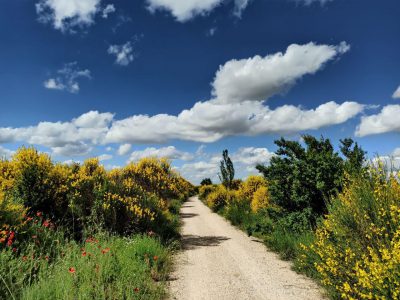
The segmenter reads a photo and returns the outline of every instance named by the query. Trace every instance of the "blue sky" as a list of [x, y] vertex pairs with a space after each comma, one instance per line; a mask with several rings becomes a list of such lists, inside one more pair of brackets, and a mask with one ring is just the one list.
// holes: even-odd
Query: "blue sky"
[[340, 138], [351, 137], [360, 143], [371, 155], [391, 155], [400, 160], [399, 136], [400, 64], [400, 23], [398, 19], [400, 2], [396, 0], [372, 1], [346, 0], [110, 0], [21, 0], [4, 2], [0, 15], [0, 96], [2, 107], [0, 111], [0, 156], [10, 156], [20, 145], [32, 145], [50, 154], [57, 161], [81, 161], [88, 157], [99, 156], [108, 169], [148, 155], [167, 156], [184, 176], [195, 182], [206, 176], [215, 178], [221, 150], [228, 148], [234, 159], [240, 177], [254, 172], [254, 164], [268, 162], [275, 149], [273, 141], [281, 136], [297, 139], [304, 133], [328, 137], [336, 144]]

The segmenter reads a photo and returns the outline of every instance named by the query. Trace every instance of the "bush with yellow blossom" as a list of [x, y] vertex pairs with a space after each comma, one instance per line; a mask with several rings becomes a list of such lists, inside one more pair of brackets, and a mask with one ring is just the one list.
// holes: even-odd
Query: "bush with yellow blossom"
[[300, 258], [300, 262], [305, 269], [309, 263], [313, 262], [323, 285], [330, 291], [335, 298], [352, 299], [400, 299], [400, 191], [399, 174], [389, 174], [380, 163], [378, 168], [372, 168], [363, 176], [349, 180], [342, 193], [332, 203], [329, 207], [329, 212], [316, 231], [316, 241], [309, 246], [302, 245], [304, 251]]

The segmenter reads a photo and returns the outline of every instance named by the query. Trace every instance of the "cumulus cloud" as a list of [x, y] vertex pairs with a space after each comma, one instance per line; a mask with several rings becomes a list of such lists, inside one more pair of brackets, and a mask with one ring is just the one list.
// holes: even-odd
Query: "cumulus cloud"
[[147, 0], [147, 7], [149, 11], [153, 13], [158, 10], [163, 10], [168, 11], [180, 22], [184, 22], [189, 20], [198, 15], [204, 15], [208, 13], [221, 4], [225, 0]]
[[378, 134], [395, 131], [400, 131], [400, 122], [398, 118], [400, 114], [400, 105], [388, 105], [383, 107], [381, 111], [377, 114], [372, 115], [368, 116], [363, 116], [360, 123], [357, 127], [356, 132], [356, 136], [362, 137], [364, 136]]
[[240, 148], [232, 157], [232, 161], [235, 163], [241, 164], [246, 166], [248, 171], [249, 170], [254, 170], [254, 167], [258, 165], [259, 164], [268, 164], [270, 160], [275, 154], [276, 153], [271, 152], [266, 148], [244, 147], [245, 148]]
[[92, 149], [92, 147], [87, 144], [83, 142], [74, 142], [67, 144], [61, 146], [51, 147], [52, 152], [54, 155], [67, 157], [80, 156], [87, 155]]
[[[305, 45], [307, 50], [298, 45], [293, 47], [302, 51], [287, 50], [285, 54], [275, 55], [244, 61], [231, 61], [220, 68], [212, 85], [214, 98], [203, 102], [198, 102], [192, 107], [183, 111], [176, 115], [162, 114], [152, 115], [133, 115], [124, 119], [116, 120], [113, 114], [91, 111], [69, 122], [42, 122], [35, 126], [16, 128], [0, 128], [0, 143], [11, 141], [23, 141], [52, 148], [61, 147], [52, 150], [61, 154], [76, 153], [75, 149], [88, 149], [93, 145], [114, 143], [123, 144], [146, 144], [165, 143], [172, 140], [182, 140], [208, 143], [216, 141], [228, 136], [241, 135], [251, 136], [265, 134], [283, 134], [315, 129], [343, 123], [352, 118], [364, 110], [364, 106], [356, 102], [347, 101], [341, 104], [331, 101], [309, 109], [293, 105], [283, 105], [272, 109], [265, 104], [265, 99], [293, 84], [304, 74], [314, 73], [323, 66], [326, 61], [348, 50], [348, 45], [344, 43], [338, 46], [320, 46], [312, 44]], [[282, 71], [275, 75], [268, 70], [271, 65]], [[252, 77], [251, 72], [257, 73], [262, 80]], [[296, 62], [293, 68], [287, 68], [292, 62]], [[303, 57], [298, 59], [293, 56]], [[230, 85], [233, 92], [229, 90]], [[238, 84], [241, 88], [237, 89]]]
[[175, 139], [203, 142], [214, 142], [227, 136], [238, 135], [245, 135], [249, 136], [263, 134], [290, 133], [313, 129], [318, 129], [325, 126], [340, 124], [359, 114], [365, 107], [355, 102], [345, 102], [341, 104], [330, 102], [321, 105], [314, 109], [307, 110], [291, 105], [286, 105], [273, 109], [258, 102], [247, 101], [243, 103], [225, 104], [218, 104], [210, 102], [197, 102], [191, 110], [185, 110], [177, 116], [162, 114], [153, 116], [137, 115], [121, 120], [114, 121], [106, 136], [106, 142], [125, 143], [163, 143]]
[[122, 66], [126, 66], [130, 64], [134, 59], [133, 46], [131, 41], [129, 41], [124, 44], [120, 45], [110, 45], [108, 49], [108, 53], [115, 56], [115, 63]]
[[120, 155], [127, 155], [131, 149], [131, 145], [129, 144], [123, 144], [122, 146], [121, 144], [117, 152], [119, 156]]
[[392, 97], [394, 99], [400, 99], [400, 85], [393, 94]]
[[187, 152], [184, 152], [177, 149], [173, 146], [169, 146], [167, 147], [157, 148], [151, 147], [140, 151], [136, 151], [132, 152], [130, 156], [129, 161], [137, 161], [143, 158], [148, 157], [153, 157], [166, 158], [175, 160], [175, 159], [187, 161], [193, 159], [193, 155]]
[[91, 72], [87, 69], [79, 69], [77, 62], [74, 62], [65, 64], [63, 68], [57, 71], [57, 76], [50, 78], [43, 83], [45, 88], [50, 89], [63, 91], [67, 91], [71, 93], [78, 93], [80, 90], [79, 79], [84, 78], [91, 79]]
[[34, 145], [39, 145], [49, 147], [55, 155], [67, 156], [82, 155], [88, 153], [91, 149], [91, 145], [99, 144], [103, 141], [106, 134], [113, 119], [113, 114], [109, 113], [100, 113], [96, 111], [91, 111], [67, 122], [41, 122], [35, 126], [23, 127], [16, 128], [6, 127], [0, 128], [0, 143], [17, 142], [25, 142]]
[[229, 61], [219, 68], [212, 85], [213, 89], [212, 93], [218, 101], [223, 103], [234, 102], [241, 102], [245, 100], [249, 100], [260, 101], [265, 100], [276, 94], [282, 93], [295, 84], [297, 80], [308, 74], [314, 74], [323, 67], [325, 63], [349, 51], [350, 47], [347, 43], [343, 42], [336, 46], [330, 45], [318, 45], [313, 43], [309, 43], [304, 45], [293, 44], [288, 47], [285, 53], [280, 52], [263, 57], [257, 56], [247, 59]]
[[100, 9], [100, 4], [101, 0], [40, 0], [36, 5], [36, 11], [39, 17], [39, 21], [52, 24], [54, 28], [64, 32], [69, 31], [73, 32], [75, 27], [80, 27], [92, 25], [96, 14]]
[[113, 4], [109, 4], [103, 9], [102, 13], [102, 17], [106, 19], [108, 18], [108, 15], [116, 11], [115, 6]]

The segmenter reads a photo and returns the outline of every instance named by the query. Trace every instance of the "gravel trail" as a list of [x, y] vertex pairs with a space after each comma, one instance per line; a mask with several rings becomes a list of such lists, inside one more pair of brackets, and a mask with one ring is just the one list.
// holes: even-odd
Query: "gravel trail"
[[181, 215], [184, 223], [182, 233], [183, 250], [175, 257], [176, 261], [175, 270], [171, 277], [170, 284], [170, 298], [186, 300], [205, 299], [215, 299], [219, 300], [228, 299], [265, 299], [276, 300], [305, 299], [309, 300], [320, 299], [325, 299], [321, 290], [313, 281], [292, 271], [290, 263], [280, 260], [277, 255], [271, 252], [258, 240], [247, 235], [229, 224], [226, 220], [214, 213], [196, 197], [192, 197], [182, 206]]

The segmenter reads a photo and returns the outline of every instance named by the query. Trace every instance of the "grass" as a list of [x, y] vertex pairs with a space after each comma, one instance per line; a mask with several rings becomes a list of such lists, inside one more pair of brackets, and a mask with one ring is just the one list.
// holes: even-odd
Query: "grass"
[[30, 255], [22, 257], [15, 256], [11, 251], [1, 251], [0, 256], [2, 282], [7, 294], [3, 294], [1, 298], [14, 299], [159, 299], [165, 296], [164, 282], [171, 267], [170, 256], [171, 250], [164, 246], [156, 239], [152, 237], [138, 235], [126, 238], [102, 234], [90, 239], [80, 244], [73, 242], [68, 242], [60, 246], [58, 258], [53, 258]]

